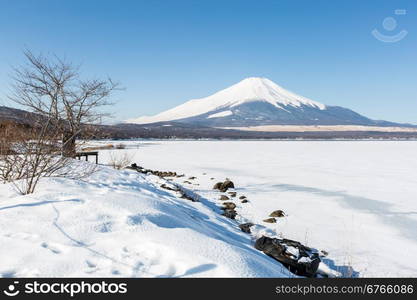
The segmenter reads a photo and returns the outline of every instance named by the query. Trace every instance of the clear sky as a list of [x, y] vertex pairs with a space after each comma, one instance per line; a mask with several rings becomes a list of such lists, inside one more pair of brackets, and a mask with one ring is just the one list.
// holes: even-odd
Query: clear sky
[[[109, 76], [122, 83], [126, 90], [116, 95], [113, 110], [117, 120], [153, 114], [173, 107], [193, 98], [204, 97], [248, 77], [255, 76], [267, 77], [287, 89], [322, 103], [347, 107], [372, 118], [417, 124], [417, 1], [400, 1], [284, 0], [219, 1], [211, 0], [120, 1], [36, 0], [0, 0], [0, 104], [11, 105], [4, 97], [8, 89], [10, 68], [23, 60], [22, 50], [28, 48], [35, 52], [54, 53], [82, 64], [86, 76]], [[406, 30], [408, 34], [398, 42], [390, 43], [379, 40], [371, 32], [375, 29], [389, 38], [401, 37], [402, 31]], [[395, 13], [396, 8], [405, 11]]]

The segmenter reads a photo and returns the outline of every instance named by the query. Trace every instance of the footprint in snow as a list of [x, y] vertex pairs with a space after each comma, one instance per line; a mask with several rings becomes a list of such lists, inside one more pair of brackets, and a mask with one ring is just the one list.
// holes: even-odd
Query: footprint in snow
[[85, 260], [86, 266], [87, 264], [87, 268], [84, 272], [88, 274], [92, 274], [98, 271], [99, 269], [96, 263], [95, 263], [90, 260]]
[[42, 244], [41, 242], [41, 247], [42, 247], [49, 250], [50, 251], [55, 254], [59, 254], [63, 252], [62, 247], [55, 244], [51, 244], [44, 242]]
[[28, 233], [24, 232], [17, 232], [19, 233], [14, 233], [6, 234], [3, 236], [10, 238], [17, 238], [23, 240], [35, 241], [39, 239], [39, 235], [35, 234]]
[[96, 264], [88, 260], [85, 261], [88, 267], [91, 268], [95, 268], [98, 266]]

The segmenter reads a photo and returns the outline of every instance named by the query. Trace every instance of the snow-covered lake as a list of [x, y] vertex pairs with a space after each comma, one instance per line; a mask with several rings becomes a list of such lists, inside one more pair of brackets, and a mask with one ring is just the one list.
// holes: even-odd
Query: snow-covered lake
[[[195, 185], [184, 184], [210, 199], [215, 197], [211, 189], [215, 182], [229, 178], [233, 180], [239, 193], [247, 196], [250, 202], [246, 204], [239, 204], [237, 210], [242, 219], [265, 225], [277, 234], [329, 252], [328, 261], [335, 269], [350, 265], [355, 271], [354, 276], [377, 276], [381, 277], [398, 276], [417, 276], [417, 181], [415, 173], [417, 169], [417, 142], [393, 141], [136, 141], [123, 142], [129, 147], [125, 150], [101, 150], [100, 158], [103, 163], [111, 152], [121, 153], [128, 152], [134, 162], [146, 168], [184, 173], [188, 176], [196, 176]], [[262, 222], [273, 210], [282, 209], [288, 216], [273, 224]]]

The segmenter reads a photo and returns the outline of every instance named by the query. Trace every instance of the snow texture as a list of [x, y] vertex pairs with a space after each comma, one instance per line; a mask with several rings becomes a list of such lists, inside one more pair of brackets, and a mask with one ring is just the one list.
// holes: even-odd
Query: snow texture
[[[245, 195], [250, 202], [241, 204], [237, 197], [231, 200], [237, 204], [238, 223], [251, 222], [259, 225], [252, 227], [253, 236], [265, 234], [297, 240], [306, 245], [329, 253], [319, 268], [325, 272], [338, 271], [345, 276], [376, 277], [415, 277], [417, 273], [417, 262], [414, 257], [417, 252], [417, 182], [415, 178], [417, 142], [375, 141], [157, 141], [145, 142], [127, 142], [132, 148], [127, 150], [136, 156], [132, 160], [147, 168], [171, 170], [197, 177], [191, 184], [183, 183], [183, 178], [178, 179], [180, 183], [220, 206], [219, 193], [211, 189], [214, 183], [229, 178], [235, 183], [238, 196]], [[262, 222], [276, 209], [282, 209], [288, 217], [278, 218], [276, 224]], [[110, 152], [103, 151], [102, 159]]]
[[0, 277], [197, 277], [287, 277], [292, 275], [277, 262], [254, 249], [249, 236], [241, 232], [233, 222], [221, 216], [217, 208], [203, 201], [195, 203], [185, 199], [181, 199], [172, 192], [159, 188], [160, 184], [168, 182], [158, 177], [142, 175], [134, 171], [118, 171], [105, 167], [101, 167], [87, 182], [60, 178], [49, 178], [42, 180], [35, 194], [23, 196], [19, 195], [7, 184], [0, 185]]
[[[19, 196], [8, 184], [0, 184], [0, 277], [51, 276], [75, 277], [79, 276], [108, 277], [120, 276], [147, 277], [293, 277], [281, 264], [253, 248], [255, 239], [263, 235], [293, 239], [318, 250], [328, 252], [319, 267], [319, 272], [330, 276], [363, 277], [414, 277], [417, 273], [417, 205], [415, 199], [417, 194], [415, 177], [417, 142], [333, 141], [122, 141], [128, 148], [120, 150], [100, 150], [100, 162], [104, 164], [111, 154], [130, 154], [134, 162], [146, 168], [184, 173], [186, 177], [176, 178], [175, 182], [200, 197], [198, 203], [182, 199], [174, 192], [159, 187], [170, 182], [152, 175], [143, 175], [133, 171], [119, 171], [103, 166], [87, 181], [53, 178], [43, 179], [34, 195]], [[229, 200], [236, 204], [237, 217], [234, 221], [221, 216], [220, 192], [212, 190], [213, 184], [226, 178], [232, 179], [236, 187], [237, 196]], [[283, 210], [286, 215], [273, 224], [263, 222], [273, 210]], [[251, 235], [241, 232], [237, 224], [252, 222]], [[240, 195], [245, 195], [249, 201], [241, 204]]]

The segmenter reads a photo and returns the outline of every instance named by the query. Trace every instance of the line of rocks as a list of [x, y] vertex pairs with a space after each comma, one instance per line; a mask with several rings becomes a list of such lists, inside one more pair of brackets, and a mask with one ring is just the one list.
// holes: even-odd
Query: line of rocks
[[[144, 167], [139, 166], [135, 163], [134, 163], [129, 166], [125, 168], [127, 169], [131, 169], [143, 174], [152, 174], [158, 176], [162, 178], [171, 177], [183, 177], [186, 175], [182, 174], [180, 175], [175, 172], [167, 171], [160, 171], [148, 169], [142, 168]], [[170, 186], [164, 183], [164, 184], [160, 185], [161, 188], [172, 191], [177, 192], [180, 194], [180, 198], [189, 200], [193, 202], [199, 202], [198, 197], [189, 193], [179, 185], [173, 184]], [[190, 177], [190, 179], [195, 179], [195, 177], [193, 178]]]
[[164, 183], [165, 184], [160, 185], [161, 188], [172, 191], [177, 192], [180, 194], [180, 198], [189, 200], [193, 202], [199, 202], [199, 198], [196, 194], [188, 192], [187, 190], [183, 188], [179, 185], [175, 184], [170, 184], [173, 186], [168, 185]]
[[[299, 242], [287, 239], [273, 238], [262, 236], [256, 240], [255, 245], [256, 249], [265, 253], [265, 254], [278, 261], [290, 271], [295, 274], [301, 276], [314, 277], [317, 273], [318, 267], [321, 261], [319, 253], [311, 248], [305, 246]], [[225, 195], [220, 195], [220, 200], [224, 201], [221, 208], [223, 211], [222, 215], [226, 217], [234, 220], [238, 214], [236, 211], [236, 204], [228, 200], [237, 196], [237, 192], [233, 191], [228, 191], [230, 198]], [[180, 175], [175, 172], [169, 172], [152, 170], [141, 167], [134, 163], [126, 168], [145, 174], [152, 174], [162, 178], [171, 177], [184, 177], [185, 175]], [[198, 197], [191, 195], [184, 189], [180, 186], [175, 184], [171, 186], [163, 183], [160, 187], [164, 189], [180, 193], [180, 198], [186, 199], [194, 202], [198, 202]], [[234, 184], [229, 178], [222, 182], [217, 182], [212, 188], [224, 193], [231, 188], [235, 188]], [[269, 215], [269, 218], [264, 220], [264, 222], [273, 223], [277, 223], [276, 218], [281, 218], [287, 215], [281, 210], [276, 210]], [[249, 222], [238, 225], [242, 232], [251, 233], [251, 227], [255, 225]], [[248, 202], [247, 197], [243, 195], [238, 198], [243, 204]], [[324, 251], [322, 251], [322, 257], [328, 254]], [[195, 179], [195, 177], [190, 177], [189, 180]]]
[[[287, 239], [271, 238], [266, 236], [262, 236], [256, 240], [255, 245], [256, 249], [265, 253], [265, 254], [278, 261], [291, 272], [300, 276], [312, 277], [316, 276], [319, 265], [321, 261], [318, 252], [304, 245], [299, 242]], [[223, 211], [222, 215], [231, 219], [235, 219], [237, 215], [235, 203], [227, 201], [231, 199], [225, 195], [220, 195], [219, 200], [224, 201], [221, 208]], [[213, 187], [213, 189], [225, 192], [230, 188], [235, 188], [234, 183], [229, 179], [223, 182], [217, 182]], [[270, 214], [268, 218], [262, 221], [269, 223], [276, 223], [278, 218], [282, 218], [287, 215], [281, 210], [275, 210]], [[256, 225], [249, 222], [247, 223], [243, 223], [238, 225], [241, 231], [246, 233], [251, 234], [251, 227]], [[228, 195], [232, 198], [237, 197], [237, 192], [228, 191]], [[247, 203], [248, 201], [245, 195], [239, 197], [242, 203]]]
[[[236, 205], [236, 204], [232, 202], [228, 201], [230, 202], [224, 202], [222, 207], [221, 208], [223, 211], [222, 215], [226, 217], [234, 220], [236, 218], [237, 214], [236, 209], [235, 211]], [[227, 179], [223, 182], [217, 182], [213, 187], [213, 189], [219, 190], [221, 192], [225, 192], [229, 189], [231, 188], [235, 188], [235, 187], [234, 183], [229, 179]], [[221, 195], [219, 199], [219, 200], [223, 201], [227, 201], [231, 199], [229, 197], [225, 195]], [[229, 196], [232, 197], [236, 197], [237, 193], [235, 192], [228, 192]]]
[[169, 177], [177, 177], [177, 178], [186, 176], [183, 174], [177, 174], [176, 172], [168, 171], [160, 171], [156, 170], [146, 169], [140, 166], [139, 166], [135, 163], [134, 163], [130, 165], [132, 166], [125, 167], [128, 169], [134, 170], [140, 173], [145, 174], [152, 174], [158, 176], [162, 178]]

